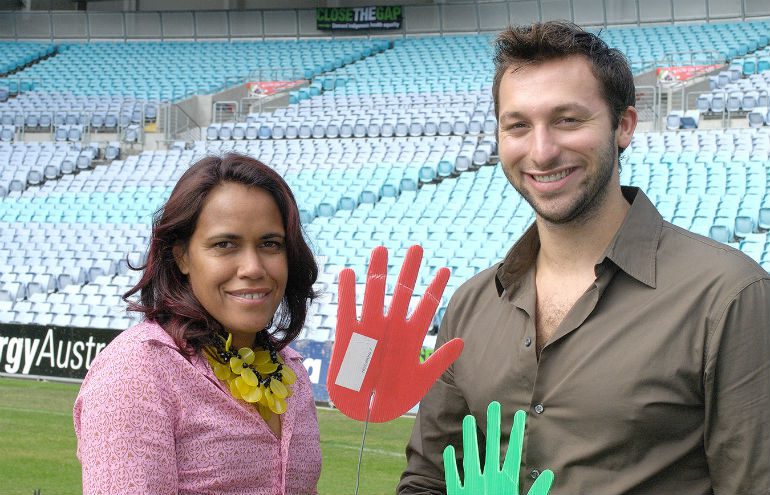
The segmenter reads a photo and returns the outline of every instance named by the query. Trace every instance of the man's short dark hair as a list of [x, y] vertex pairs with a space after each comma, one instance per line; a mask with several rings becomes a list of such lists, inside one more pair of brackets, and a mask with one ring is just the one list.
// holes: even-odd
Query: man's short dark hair
[[610, 109], [613, 129], [617, 128], [622, 114], [628, 106], [635, 106], [635, 89], [633, 76], [625, 56], [618, 50], [610, 47], [597, 35], [586, 31], [572, 23], [561, 21], [551, 21], [521, 26], [512, 26], [499, 34], [495, 42], [495, 75], [492, 89], [495, 107], [495, 115], [499, 120], [499, 91], [503, 74], [513, 66], [519, 66], [577, 55], [584, 55], [591, 64], [593, 74], [601, 84], [602, 94]]

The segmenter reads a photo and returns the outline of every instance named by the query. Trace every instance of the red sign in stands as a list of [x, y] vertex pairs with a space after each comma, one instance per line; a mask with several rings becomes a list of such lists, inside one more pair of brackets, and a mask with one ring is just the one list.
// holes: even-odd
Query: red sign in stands
[[248, 91], [250, 97], [263, 96], [268, 96], [283, 90], [297, 86], [305, 82], [304, 80], [299, 80], [295, 81], [271, 81], [251, 82], [247, 83]]
[[658, 68], [656, 72], [658, 81], [666, 82], [683, 81], [705, 74], [717, 69], [722, 65], [691, 65], [689, 66], [664, 67]]

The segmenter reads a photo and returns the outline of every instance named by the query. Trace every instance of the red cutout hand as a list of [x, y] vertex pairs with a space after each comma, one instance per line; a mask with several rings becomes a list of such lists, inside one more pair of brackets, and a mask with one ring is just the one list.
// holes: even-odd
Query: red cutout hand
[[[422, 257], [422, 248], [417, 244], [408, 249], [388, 313], [384, 315], [384, 301], [387, 271], [387, 249], [381, 245], [372, 251], [368, 272], [361, 321], [357, 319], [355, 300], [355, 275], [352, 269], [343, 269], [339, 277], [338, 318], [335, 339], [327, 381], [329, 395], [336, 408], [350, 418], [362, 421], [366, 419], [371, 396], [373, 395], [369, 420], [376, 423], [389, 421], [400, 416], [417, 404], [436, 380], [462, 352], [463, 344], [462, 339], [453, 339], [438, 349], [421, 365], [419, 361], [423, 340], [437, 308], [449, 277], [449, 271], [446, 267], [439, 270], [408, 321], [406, 317]], [[336, 384], [342, 362], [354, 333], [376, 340], [376, 345], [359, 391]]]

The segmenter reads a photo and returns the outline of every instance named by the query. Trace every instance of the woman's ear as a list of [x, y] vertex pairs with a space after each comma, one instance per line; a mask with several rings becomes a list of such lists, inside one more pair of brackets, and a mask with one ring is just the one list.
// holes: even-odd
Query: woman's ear
[[188, 260], [187, 251], [185, 247], [180, 244], [176, 244], [172, 250], [175, 261], [181, 273], [185, 275], [189, 274]]

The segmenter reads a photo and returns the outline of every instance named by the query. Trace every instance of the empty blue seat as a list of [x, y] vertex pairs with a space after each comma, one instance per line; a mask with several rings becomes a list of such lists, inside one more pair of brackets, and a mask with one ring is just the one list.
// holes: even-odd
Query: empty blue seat
[[770, 230], [770, 207], [760, 207], [758, 215], [758, 228], [765, 230]]
[[436, 179], [436, 171], [433, 167], [427, 166], [422, 166], [419, 170], [419, 181], [422, 183], [429, 183]]
[[454, 164], [445, 160], [443, 160], [438, 163], [437, 170], [437, 175], [441, 178], [445, 178], [451, 176], [454, 170]]
[[394, 185], [390, 184], [383, 184], [380, 189], [380, 195], [383, 197], [394, 197], [398, 196], [398, 190]]
[[753, 232], [754, 228], [754, 220], [748, 216], [740, 215], [735, 218], [734, 232], [734, 236], [739, 239], [740, 239]]

